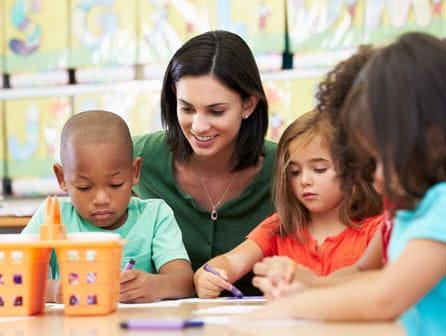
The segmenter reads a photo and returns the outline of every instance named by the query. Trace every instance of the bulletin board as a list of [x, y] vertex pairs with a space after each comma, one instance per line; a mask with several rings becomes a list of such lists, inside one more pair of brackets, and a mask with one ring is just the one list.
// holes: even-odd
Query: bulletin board
[[137, 41], [137, 0], [104, 0], [100, 1], [82, 0], [70, 0], [71, 32], [69, 40], [71, 54], [69, 63], [71, 67], [91, 67], [104, 66], [131, 65], [136, 63]]
[[1, 3], [4, 4], [5, 13], [5, 37], [6, 41], [5, 45], [6, 49], [5, 54], [5, 72], [10, 73], [35, 72], [66, 68], [68, 63], [68, 27], [67, 23], [68, 13], [68, 0], [2, 0]]

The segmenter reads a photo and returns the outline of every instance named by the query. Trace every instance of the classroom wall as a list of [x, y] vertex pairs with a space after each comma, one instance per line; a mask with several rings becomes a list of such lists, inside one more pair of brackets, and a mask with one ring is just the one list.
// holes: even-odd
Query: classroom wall
[[[17, 196], [43, 194], [58, 191], [51, 164], [57, 159], [59, 133], [64, 122], [73, 113], [95, 108], [107, 109], [119, 114], [127, 121], [133, 135], [160, 130], [159, 99], [161, 78], [167, 62], [178, 47], [192, 36], [211, 29], [226, 29], [237, 33], [244, 38], [253, 50], [261, 71], [270, 108], [270, 126], [267, 137], [277, 141], [284, 128], [299, 115], [313, 108], [318, 83], [326, 72], [337, 62], [347, 57], [361, 44], [368, 43], [378, 45], [390, 42], [403, 32], [410, 30], [426, 31], [442, 37], [446, 36], [446, 0], [244, 0], [106, 0], [1, 0], [0, 5], [0, 64], [3, 82], [0, 92], [0, 178], [12, 179], [12, 193]], [[282, 70], [282, 53], [292, 55], [293, 69]]]

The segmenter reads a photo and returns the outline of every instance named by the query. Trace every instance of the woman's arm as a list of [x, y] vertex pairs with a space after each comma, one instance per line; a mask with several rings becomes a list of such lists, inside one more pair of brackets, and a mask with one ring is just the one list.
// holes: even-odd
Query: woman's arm
[[223, 289], [231, 290], [232, 286], [231, 284], [239, 279], [247, 273], [252, 270], [254, 264], [263, 258], [263, 253], [258, 245], [251, 240], [247, 239], [239, 245], [230, 251], [224, 254], [211, 259], [208, 263], [219, 272], [221, 278], [211, 273], [206, 271], [201, 267], [195, 272], [194, 279], [195, 288], [198, 296], [202, 298], [213, 298], [218, 296]]
[[446, 244], [430, 240], [413, 240], [407, 246], [396, 262], [379, 271], [372, 272], [368, 275], [341, 285], [331, 287], [310, 289], [273, 302], [266, 305], [265, 308], [249, 315], [249, 318], [296, 317], [332, 320], [382, 320], [393, 319], [413, 305], [429, 291], [446, 273]]
[[121, 274], [120, 281], [120, 295], [119, 300], [122, 302], [129, 302], [138, 303], [151, 302], [167, 298], [175, 298], [188, 297], [193, 295], [193, 271], [188, 261], [179, 259], [166, 262], [160, 269], [159, 274], [154, 274], [135, 269], [126, 271]]

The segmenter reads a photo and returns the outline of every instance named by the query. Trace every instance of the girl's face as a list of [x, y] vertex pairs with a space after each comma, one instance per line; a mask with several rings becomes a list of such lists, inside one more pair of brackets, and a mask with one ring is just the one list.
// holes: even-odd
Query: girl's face
[[298, 200], [312, 213], [327, 213], [333, 211], [337, 212], [344, 198], [341, 190], [340, 183], [329, 149], [322, 145], [320, 137], [316, 137], [303, 147], [299, 144], [291, 143], [289, 150], [291, 162], [288, 168], [289, 180], [292, 186], [293, 191]]
[[226, 152], [230, 156], [234, 151], [237, 138], [243, 118], [248, 118], [253, 111], [257, 103], [257, 99], [253, 96], [244, 103], [238, 93], [231, 90], [209, 75], [195, 77], [189, 76], [183, 77], [176, 83], [177, 103], [177, 115], [180, 126], [186, 138], [190, 144], [195, 154], [201, 156], [212, 156]]

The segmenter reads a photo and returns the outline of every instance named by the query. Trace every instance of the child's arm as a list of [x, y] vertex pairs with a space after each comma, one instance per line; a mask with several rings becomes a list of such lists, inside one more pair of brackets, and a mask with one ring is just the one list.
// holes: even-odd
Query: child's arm
[[164, 264], [160, 269], [158, 274], [154, 274], [135, 269], [126, 271], [121, 274], [120, 281], [120, 291], [119, 302], [125, 302], [140, 303], [151, 302], [167, 298], [178, 298], [192, 296], [194, 292], [192, 283], [193, 273], [192, 269], [188, 261], [180, 259], [175, 259]]
[[252, 318], [291, 317], [311, 318], [331, 320], [386, 320], [395, 318], [419, 300], [446, 274], [446, 244], [430, 240], [423, 240], [419, 239], [410, 242], [396, 262], [379, 271], [372, 272], [368, 275], [341, 285], [331, 287], [310, 289], [285, 298], [279, 299], [267, 304], [265, 308], [248, 316]]
[[198, 296], [202, 298], [213, 298], [219, 296], [219, 295], [223, 289], [229, 290], [233, 287], [231, 284], [239, 279], [247, 273], [252, 270], [254, 264], [262, 259], [264, 255], [261, 249], [256, 243], [249, 239], [248, 239], [230, 251], [212, 259], [207, 263], [217, 270], [222, 278], [221, 278], [216, 275], [206, 271], [201, 267], [195, 272], [194, 279], [195, 289]]
[[252, 283], [261, 290], [268, 298], [276, 298], [288, 295], [309, 287], [323, 287], [341, 284], [365, 275], [367, 271], [375, 270], [382, 268], [382, 239], [381, 232], [377, 231], [361, 257], [355, 265], [342, 268], [326, 276], [317, 276], [309, 269], [301, 265], [296, 263], [288, 257], [276, 257], [266, 258], [254, 266], [254, 272], [256, 275]]

